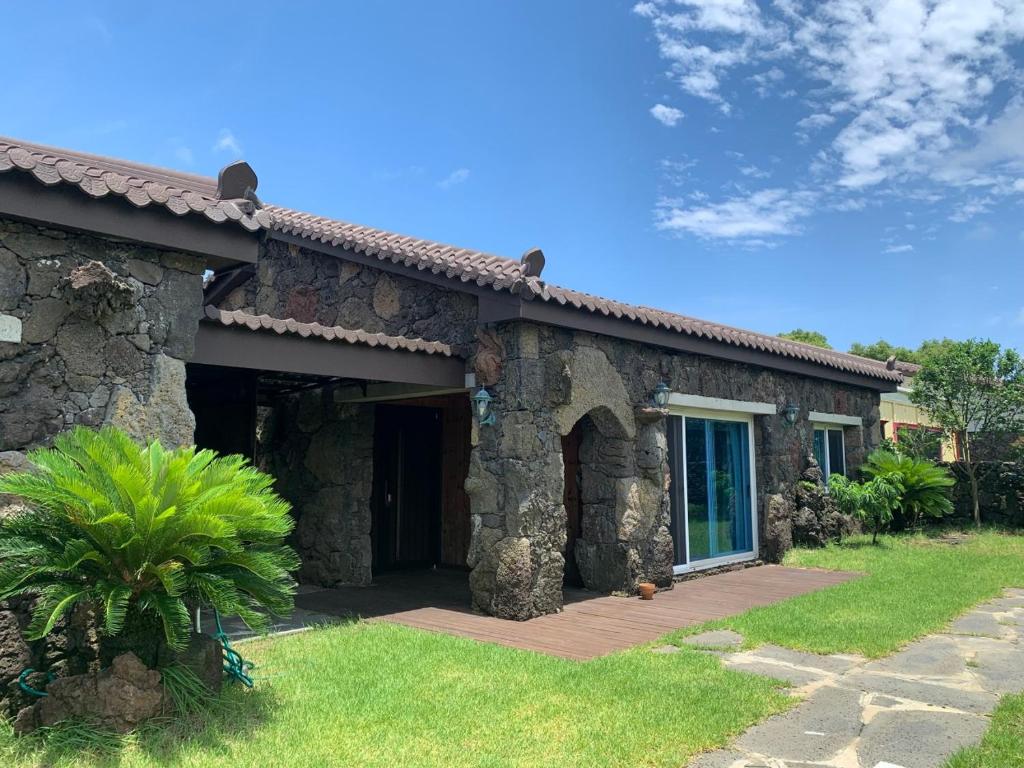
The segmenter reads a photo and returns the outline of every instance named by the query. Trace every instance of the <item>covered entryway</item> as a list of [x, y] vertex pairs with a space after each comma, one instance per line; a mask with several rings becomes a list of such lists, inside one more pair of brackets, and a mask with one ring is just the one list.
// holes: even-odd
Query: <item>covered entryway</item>
[[197, 337], [195, 357], [186, 370], [189, 404], [196, 417], [196, 444], [223, 452], [242, 453], [276, 478], [278, 491], [292, 504], [296, 527], [291, 540], [302, 560], [299, 582], [317, 586], [368, 585], [381, 573], [446, 566], [464, 570], [469, 538], [469, 503], [463, 487], [469, 463], [471, 418], [462, 362], [443, 344], [338, 329], [210, 309]]

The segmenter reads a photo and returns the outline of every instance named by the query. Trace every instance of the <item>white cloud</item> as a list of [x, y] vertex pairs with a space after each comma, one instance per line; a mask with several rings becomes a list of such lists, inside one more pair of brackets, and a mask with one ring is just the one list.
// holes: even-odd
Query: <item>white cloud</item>
[[444, 178], [437, 182], [438, 187], [446, 190], [463, 183], [469, 179], [470, 175], [470, 170], [466, 168], [459, 168], [454, 170]]
[[909, 244], [900, 244], [898, 245], [890, 245], [884, 249], [884, 254], [897, 254], [913, 252], [914, 250], [914, 246]]
[[1024, 3], [1018, 0], [776, 0], [770, 4], [746, 0], [645, 0], [633, 10], [650, 21], [669, 77], [688, 95], [714, 103], [728, 115], [735, 111], [730, 101], [741, 96], [740, 84], [764, 97], [770, 85], [789, 78], [789, 72], [819, 85], [801, 88], [808, 97], [809, 113], [797, 122], [796, 139], [807, 144], [812, 132], [834, 125], [834, 134], [808, 167], [822, 199], [855, 195], [868, 189], [909, 199], [949, 199], [964, 205], [950, 217], [961, 221], [971, 217], [969, 191], [996, 196], [1016, 195], [1024, 191], [1024, 96], [997, 102], [996, 94], [1021, 92], [1024, 68], [1011, 52], [1024, 41]]
[[673, 127], [685, 116], [681, 110], [658, 103], [650, 109], [650, 113], [656, 120], [669, 127]]
[[229, 128], [222, 129], [213, 147], [214, 152], [226, 152], [236, 157], [240, 157], [243, 153], [242, 147], [233, 133]]
[[[768, 23], [754, 0], [688, 0], [671, 3], [665, 0], [637, 3], [633, 11], [652, 22], [661, 55], [670, 63], [670, 77], [686, 92], [718, 103], [726, 113], [731, 107], [719, 94], [720, 79], [736, 66], [758, 60], [773, 46], [781, 46], [785, 41], [786, 30], [781, 25]], [[715, 40], [714, 36], [723, 36], [726, 42]]]
[[656, 226], [663, 231], [692, 234], [707, 239], [746, 240], [757, 238], [762, 244], [769, 238], [793, 234], [799, 230], [797, 222], [812, 212], [813, 195], [806, 192], [793, 193], [783, 189], [767, 189], [742, 197], [733, 197], [722, 202], [688, 207], [679, 200], [661, 200], [656, 215]]
[[836, 119], [833, 115], [822, 113], [814, 113], [798, 121], [797, 126], [802, 129], [807, 130], [815, 130], [826, 127], [834, 123]]
[[768, 178], [772, 175], [770, 171], [762, 169], [757, 166], [752, 164], [753, 165], [742, 166], [738, 168], [739, 172], [743, 175], [747, 177], [762, 179]]

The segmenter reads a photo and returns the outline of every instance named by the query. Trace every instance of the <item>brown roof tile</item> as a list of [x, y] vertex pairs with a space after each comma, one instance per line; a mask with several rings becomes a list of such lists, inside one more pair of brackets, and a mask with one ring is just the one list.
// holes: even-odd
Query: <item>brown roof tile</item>
[[73, 185], [95, 199], [110, 195], [122, 197], [139, 208], [157, 204], [178, 215], [198, 213], [215, 223], [233, 221], [250, 231], [269, 228], [271, 224], [270, 214], [253, 208], [251, 201], [218, 199], [216, 181], [206, 177], [167, 170], [159, 168], [0, 137], [0, 173], [17, 169], [29, 173], [46, 186]]
[[[32, 173], [42, 184], [70, 184], [97, 198], [109, 194], [122, 196], [139, 207], [157, 203], [178, 214], [201, 213], [213, 222], [236, 221], [250, 231], [268, 229], [351, 250], [379, 259], [495, 290], [516, 292], [528, 299], [539, 300], [722, 343], [822, 365], [832, 369], [897, 382], [902, 380], [901, 368], [888, 369], [884, 363], [651, 308], [627, 304], [552, 285], [525, 275], [520, 261], [358, 225], [269, 204], [247, 213], [247, 201], [220, 200], [216, 196], [216, 180], [148, 166], [0, 138], [0, 172], [17, 168]], [[248, 316], [251, 320], [238, 319], [250, 327], [252, 322], [282, 332], [310, 333], [330, 339], [330, 334], [352, 343], [387, 343], [370, 341], [371, 333]], [[400, 346], [437, 344], [420, 340], [401, 339]], [[429, 350], [419, 345], [417, 351]]]
[[360, 329], [348, 329], [337, 326], [324, 326], [317, 323], [302, 323], [292, 319], [280, 319], [265, 315], [254, 315], [237, 310], [233, 311], [221, 310], [208, 305], [205, 310], [206, 319], [228, 326], [241, 326], [254, 331], [271, 331], [280, 335], [293, 334], [306, 338], [315, 337], [328, 341], [335, 341], [352, 344], [359, 344], [373, 347], [384, 346], [390, 349], [452, 357], [450, 345], [441, 342], [386, 335], [382, 333], [370, 333]]

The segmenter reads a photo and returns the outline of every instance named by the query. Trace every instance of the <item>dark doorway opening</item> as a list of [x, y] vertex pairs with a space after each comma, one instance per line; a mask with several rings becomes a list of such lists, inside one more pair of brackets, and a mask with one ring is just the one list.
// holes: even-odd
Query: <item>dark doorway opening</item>
[[570, 433], [561, 438], [564, 470], [564, 483], [563, 502], [565, 507], [567, 520], [564, 574], [563, 581], [564, 586], [583, 587], [583, 582], [576, 559], [575, 552], [576, 543], [581, 534], [582, 512], [582, 467], [580, 456], [583, 434], [584, 418], [575, 424]]
[[375, 572], [405, 568], [434, 566], [441, 561], [442, 413], [439, 408], [381, 404], [376, 407], [372, 504], [372, 544]]
[[187, 368], [186, 390], [189, 406], [195, 417], [195, 444], [201, 448], [212, 449], [222, 455], [241, 454], [254, 461], [256, 449], [256, 413], [259, 385], [256, 371], [215, 366], [190, 364]]

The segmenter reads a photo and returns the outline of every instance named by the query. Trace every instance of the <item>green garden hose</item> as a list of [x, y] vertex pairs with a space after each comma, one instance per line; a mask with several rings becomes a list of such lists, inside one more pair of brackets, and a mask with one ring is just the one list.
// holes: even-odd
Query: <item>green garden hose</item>
[[253, 664], [242, 657], [231, 645], [228, 637], [222, 627], [219, 612], [214, 608], [214, 615], [216, 626], [216, 632], [213, 637], [219, 641], [223, 649], [224, 661], [224, 671], [230, 680], [234, 680], [240, 682], [250, 689], [254, 686], [254, 681], [249, 672], [253, 668]]
[[[25, 693], [35, 697], [46, 697], [48, 694], [44, 691], [36, 689], [29, 685], [27, 681], [28, 676], [36, 671], [32, 668], [25, 668], [18, 677], [18, 686]], [[52, 672], [47, 672], [47, 684], [52, 681], [55, 677]]]

